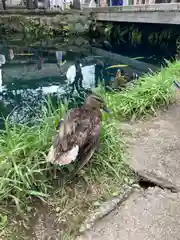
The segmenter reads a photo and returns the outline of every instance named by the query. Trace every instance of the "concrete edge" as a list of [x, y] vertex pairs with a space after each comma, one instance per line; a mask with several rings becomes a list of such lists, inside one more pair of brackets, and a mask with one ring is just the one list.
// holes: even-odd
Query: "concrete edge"
[[102, 204], [101, 206], [89, 215], [79, 229], [79, 233], [82, 234], [86, 231], [91, 229], [96, 222], [104, 217], [114, 210], [121, 204], [130, 197], [130, 195], [138, 188], [134, 186], [136, 185], [129, 186], [125, 185], [124, 186], [122, 189], [122, 194], [111, 199], [103, 203]]
[[90, 9], [92, 13], [103, 13], [112, 12], [110, 13], [117, 12], [142, 12], [140, 11], [147, 12], [158, 12], [163, 11], [161, 12], [174, 11], [180, 11], [180, 3], [161, 3], [159, 4], [144, 4], [134, 5], [122, 6], [104, 7], [88, 8]]
[[119, 61], [120, 63], [128, 65], [128, 66], [138, 70], [141, 71], [146, 72], [150, 69], [155, 72], [159, 70], [159, 68], [151, 64], [143, 62], [136, 60], [130, 59], [129, 57], [114, 53], [103, 50], [103, 49], [92, 47], [92, 53], [95, 54], [104, 56], [104, 57], [109, 59], [109, 58], [113, 60]]
[[174, 193], [178, 193], [180, 190], [177, 186], [169, 181], [169, 180], [159, 176], [154, 172], [153, 171], [143, 170], [135, 171], [135, 169], [133, 169], [136, 174], [140, 177], [140, 180], [155, 184], [157, 187], [161, 187], [160, 188], [169, 190]]

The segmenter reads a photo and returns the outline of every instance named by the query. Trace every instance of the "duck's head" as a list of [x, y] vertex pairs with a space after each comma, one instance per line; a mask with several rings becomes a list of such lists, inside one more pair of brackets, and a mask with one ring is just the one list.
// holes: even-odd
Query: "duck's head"
[[109, 109], [107, 107], [105, 102], [102, 97], [94, 93], [92, 94], [91, 94], [85, 99], [84, 106], [95, 110], [99, 110], [101, 109], [108, 113], [110, 113]]

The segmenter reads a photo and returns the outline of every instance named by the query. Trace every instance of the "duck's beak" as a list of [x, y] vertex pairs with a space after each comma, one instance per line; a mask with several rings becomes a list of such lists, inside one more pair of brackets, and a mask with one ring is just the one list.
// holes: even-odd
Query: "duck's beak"
[[104, 109], [102, 110], [106, 112], [106, 113], [110, 114], [111, 112], [105, 105], [102, 109]]

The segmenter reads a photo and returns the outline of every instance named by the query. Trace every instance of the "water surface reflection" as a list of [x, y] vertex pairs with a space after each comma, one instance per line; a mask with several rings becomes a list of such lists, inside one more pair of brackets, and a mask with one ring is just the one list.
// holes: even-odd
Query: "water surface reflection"
[[[105, 70], [109, 66], [113, 64], [120, 64], [120, 62], [112, 62], [112, 59], [105, 59], [101, 56], [93, 56], [88, 52], [76, 51], [50, 48], [34, 47], [17, 47], [15, 48], [6, 46], [5, 48], [1, 46], [0, 51], [1, 56], [0, 61], [0, 117], [6, 117], [10, 114], [9, 118], [14, 122], [26, 122], [40, 114], [43, 107], [49, 96], [55, 107], [59, 101], [65, 98], [71, 98], [70, 94], [71, 92], [71, 86], [76, 74], [75, 63], [79, 59], [81, 63], [81, 69], [83, 77], [83, 81], [82, 84], [84, 89], [88, 89], [95, 86], [95, 65], [98, 59], [102, 60], [104, 68], [104, 80], [107, 83], [111, 82], [116, 75], [117, 69], [111, 69]], [[132, 76], [137, 69], [130, 69], [128, 66], [123, 70]], [[77, 91], [74, 96], [78, 96]]]
[[94, 83], [94, 66], [96, 59], [82, 54], [70, 51], [65, 52], [52, 50], [50, 49], [41, 51], [36, 49], [35, 50], [23, 49], [22, 52], [13, 50], [12, 48], [1, 49], [0, 62], [0, 105], [1, 109], [0, 111], [1, 117], [5, 117], [10, 113], [10, 119], [14, 122], [20, 122], [22, 123], [37, 116], [40, 112], [48, 97], [50, 96], [52, 103], [56, 105], [58, 101], [66, 96], [67, 98], [70, 91], [70, 84], [74, 81], [75, 73], [75, 69], [74, 65], [75, 61], [81, 57], [83, 78], [83, 86], [85, 89], [93, 87]]

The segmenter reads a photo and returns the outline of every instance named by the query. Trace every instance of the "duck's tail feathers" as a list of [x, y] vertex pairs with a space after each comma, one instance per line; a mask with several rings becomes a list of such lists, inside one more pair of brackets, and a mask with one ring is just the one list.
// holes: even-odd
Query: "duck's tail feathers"
[[75, 161], [78, 155], [79, 151], [79, 146], [77, 145], [75, 146], [70, 150], [69, 151], [64, 153], [59, 156], [60, 157], [55, 158], [55, 149], [52, 145], [46, 159], [47, 161], [52, 163], [54, 164], [61, 165], [59, 166], [67, 165]]

